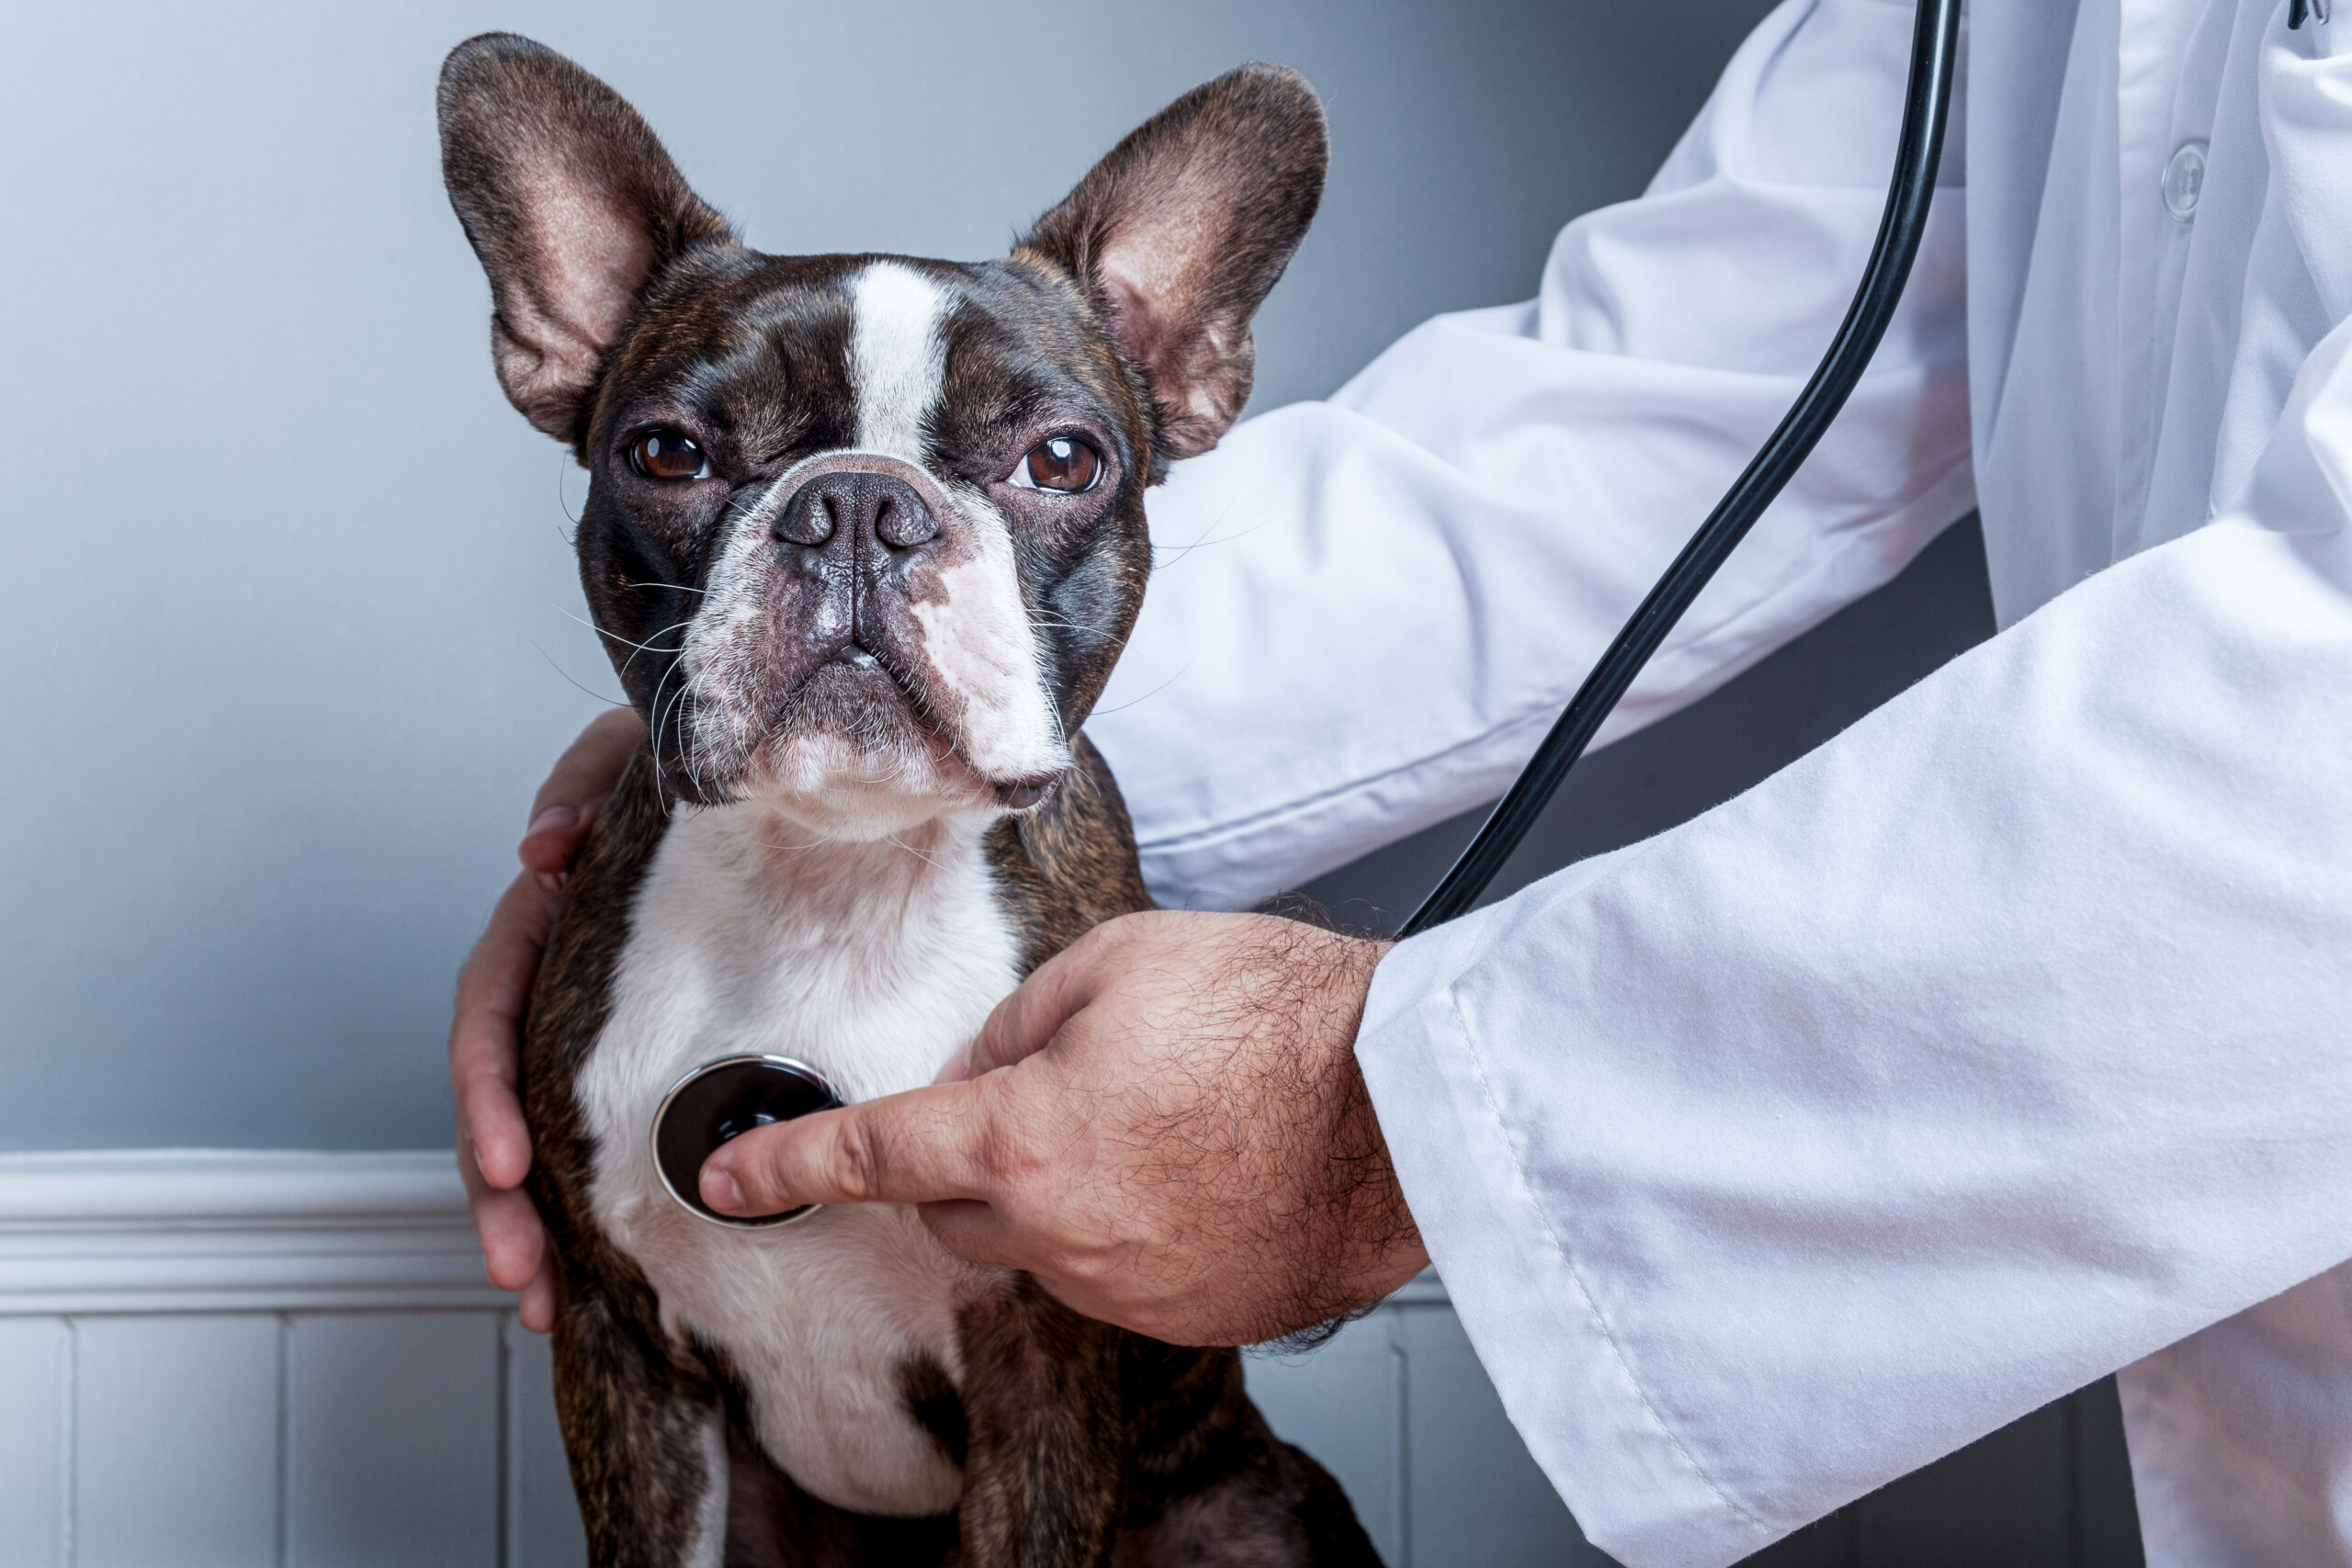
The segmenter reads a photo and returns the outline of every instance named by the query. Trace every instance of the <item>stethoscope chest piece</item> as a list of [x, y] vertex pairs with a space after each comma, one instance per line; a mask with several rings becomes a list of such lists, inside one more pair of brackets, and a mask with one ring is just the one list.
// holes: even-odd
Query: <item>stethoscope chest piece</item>
[[804, 1063], [779, 1055], [746, 1055], [708, 1062], [684, 1076], [668, 1091], [655, 1115], [651, 1130], [651, 1153], [663, 1185], [676, 1201], [707, 1222], [736, 1228], [768, 1228], [797, 1221], [816, 1212], [814, 1204], [753, 1219], [723, 1215], [707, 1207], [699, 1197], [699, 1172], [708, 1157], [719, 1145], [753, 1128], [842, 1106], [842, 1102], [820, 1072]]

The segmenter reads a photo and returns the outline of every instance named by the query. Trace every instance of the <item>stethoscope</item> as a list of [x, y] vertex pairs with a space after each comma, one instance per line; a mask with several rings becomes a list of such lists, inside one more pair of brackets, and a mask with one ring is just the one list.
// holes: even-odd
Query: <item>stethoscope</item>
[[793, 1223], [816, 1212], [812, 1204], [775, 1214], [748, 1218], [722, 1214], [707, 1207], [699, 1195], [700, 1170], [711, 1153], [738, 1135], [759, 1127], [844, 1105], [823, 1074], [803, 1061], [775, 1055], [737, 1055], [701, 1065], [676, 1082], [662, 1099], [650, 1128], [653, 1164], [666, 1190], [682, 1205], [706, 1221], [735, 1228], [763, 1229]]
[[[1468, 912], [1520, 843], [1623, 694], [1721, 565], [1801, 467], [1846, 403], [1890, 324], [1924, 234], [1940, 159], [1956, 59], [1962, 0], [1919, 0], [1896, 162], [1880, 229], [1866, 272], [1838, 333], [1789, 413], [1614, 638], [1514, 783], [1439, 885], [1396, 931], [1400, 941]], [[703, 1205], [698, 1190], [700, 1166], [720, 1145], [752, 1128], [844, 1104], [823, 1076], [807, 1064], [781, 1056], [737, 1055], [705, 1064], [684, 1077], [664, 1098], [650, 1130], [653, 1160], [671, 1196], [703, 1219], [736, 1228], [766, 1228], [805, 1219], [814, 1206], [752, 1220], [721, 1215]], [[2297, 23], [2308, 0], [2296, 0]]]

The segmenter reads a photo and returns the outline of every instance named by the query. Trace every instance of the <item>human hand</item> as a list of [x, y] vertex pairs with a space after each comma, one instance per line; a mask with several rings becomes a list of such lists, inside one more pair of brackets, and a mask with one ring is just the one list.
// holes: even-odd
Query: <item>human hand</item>
[[1100, 926], [1038, 970], [998, 1008], [957, 1062], [932, 1087], [759, 1129], [724, 1145], [703, 1168], [703, 1201], [724, 1213], [757, 1215], [804, 1203], [911, 1202], [947, 1247], [979, 1264], [1027, 1270], [1076, 1311], [1170, 1342], [1225, 1345], [1261, 1342], [1380, 1300], [1428, 1263], [1352, 1053], [1365, 994], [1385, 946], [1271, 917], [1151, 911]]
[[555, 1280], [542, 1224], [522, 1183], [531, 1166], [529, 1136], [519, 1096], [521, 1021], [551, 927], [565, 872], [641, 741], [645, 731], [634, 709], [620, 708], [598, 716], [568, 749], [537, 795], [518, 855], [526, 868], [502, 897], [460, 974], [448, 1049], [450, 1077], [458, 1117], [458, 1160], [490, 1280], [501, 1288], [522, 1292], [517, 1314], [526, 1326], [541, 1333], [554, 1326]]

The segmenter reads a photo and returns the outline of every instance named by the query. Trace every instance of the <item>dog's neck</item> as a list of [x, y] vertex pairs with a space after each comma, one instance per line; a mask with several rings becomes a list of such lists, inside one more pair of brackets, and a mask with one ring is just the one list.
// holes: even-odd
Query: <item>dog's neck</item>
[[834, 811], [811, 812], [804, 802], [756, 796], [704, 813], [723, 820], [725, 835], [741, 848], [741, 874], [749, 886], [792, 908], [796, 919], [844, 932], [870, 932], [879, 924], [910, 917], [918, 906], [937, 896], [944, 880], [961, 881], [980, 854], [985, 834], [1001, 812], [959, 811], [865, 817], [847, 823]]
[[636, 1043], [612, 1058], [635, 1062], [652, 1094], [698, 1062], [746, 1050], [792, 1056], [820, 1067], [847, 1098], [866, 1098], [923, 1084], [1019, 980], [1020, 944], [999, 902], [984, 841], [990, 818], [978, 814], [944, 815], [888, 837], [846, 840], [820, 836], [769, 804], [743, 802], [680, 811], [672, 823], [638, 902], [633, 940], [616, 981], [615, 1031]]

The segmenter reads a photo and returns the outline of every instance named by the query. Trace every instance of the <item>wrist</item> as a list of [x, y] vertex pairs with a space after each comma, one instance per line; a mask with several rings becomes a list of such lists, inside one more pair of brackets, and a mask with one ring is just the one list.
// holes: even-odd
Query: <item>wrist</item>
[[1397, 945], [1392, 942], [1344, 937], [1331, 987], [1334, 1058], [1329, 1065], [1336, 1107], [1327, 1168], [1331, 1172], [1338, 1247], [1327, 1283], [1333, 1299], [1323, 1315], [1354, 1312], [1376, 1303], [1404, 1285], [1429, 1265], [1428, 1254], [1402, 1191], [1364, 1076], [1355, 1058], [1355, 1043], [1374, 974], [1382, 959]]

